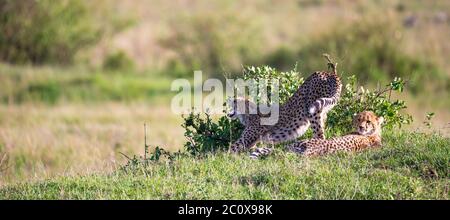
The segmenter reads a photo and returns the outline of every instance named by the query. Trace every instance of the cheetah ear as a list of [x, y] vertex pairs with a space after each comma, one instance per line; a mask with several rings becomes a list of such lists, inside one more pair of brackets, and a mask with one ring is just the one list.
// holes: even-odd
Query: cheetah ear
[[232, 97], [228, 97], [226, 101], [225, 105], [229, 107], [233, 107], [233, 104], [235, 103], [233, 103], [235, 99]]
[[256, 104], [251, 101], [248, 101], [249, 108], [249, 112], [247, 113], [253, 114], [257, 114], [258, 110], [258, 108]]
[[379, 125], [383, 124], [384, 122], [384, 118], [382, 116], [378, 118], [378, 121]]
[[352, 124], [355, 125], [357, 121], [357, 117], [355, 117], [359, 114], [355, 112], [354, 114], [353, 112], [353, 115]]

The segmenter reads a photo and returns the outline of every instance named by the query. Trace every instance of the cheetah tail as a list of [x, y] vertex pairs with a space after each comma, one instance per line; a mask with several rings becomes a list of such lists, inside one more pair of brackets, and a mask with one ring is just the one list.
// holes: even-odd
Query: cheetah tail
[[299, 141], [295, 143], [291, 144], [286, 147], [288, 151], [293, 152], [298, 154], [302, 154], [304, 153], [306, 149], [306, 145], [305, 144], [310, 140], [301, 140], [303, 141]]

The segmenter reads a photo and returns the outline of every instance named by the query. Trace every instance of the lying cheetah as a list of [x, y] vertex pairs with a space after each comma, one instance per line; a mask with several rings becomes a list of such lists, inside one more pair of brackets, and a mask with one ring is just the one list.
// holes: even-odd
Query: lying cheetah
[[[326, 120], [326, 115], [337, 103], [340, 97], [342, 84], [334, 67], [332, 72], [325, 72], [321, 71], [315, 72], [309, 77], [305, 81], [288, 101], [279, 107], [279, 118], [278, 122], [271, 126], [263, 125], [259, 125], [261, 115], [257, 114], [249, 114], [246, 118], [244, 124], [246, 127], [241, 136], [231, 147], [232, 152], [236, 152], [253, 147], [256, 143], [260, 141], [272, 143], [277, 143], [294, 139], [304, 134], [311, 124], [315, 138], [324, 139], [324, 124]], [[244, 119], [245, 114], [237, 111], [237, 105], [240, 101], [236, 99], [231, 103], [231, 112], [227, 115], [232, 118], [239, 118]], [[255, 104], [248, 101], [248, 105], [256, 108]]]
[[[376, 147], [381, 145], [381, 125], [384, 121], [383, 117], [377, 117], [372, 111], [365, 111], [356, 115], [353, 122], [356, 129], [356, 131], [345, 136], [332, 138], [327, 140], [315, 138], [296, 142], [286, 147], [292, 151], [307, 156], [317, 156], [331, 154], [340, 151], [359, 151], [367, 148]], [[259, 157], [266, 156], [271, 153], [271, 148], [258, 148], [249, 156], [254, 159]]]

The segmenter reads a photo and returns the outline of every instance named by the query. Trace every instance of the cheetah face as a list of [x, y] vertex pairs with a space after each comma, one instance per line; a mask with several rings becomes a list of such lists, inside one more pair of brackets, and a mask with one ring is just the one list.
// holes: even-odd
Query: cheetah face
[[236, 101], [234, 100], [229, 101], [231, 100], [229, 100], [227, 104], [228, 108], [227, 116], [232, 119], [236, 119], [237, 118], [236, 109]]
[[354, 117], [353, 123], [356, 130], [360, 135], [366, 135], [364, 136], [375, 134], [381, 135], [381, 124], [383, 123], [384, 119], [383, 117], [378, 117], [371, 111], [365, 111], [358, 114]]
[[228, 117], [232, 119], [239, 119], [243, 124], [244, 122], [244, 117], [249, 114], [255, 114], [257, 110], [257, 105], [252, 102], [246, 99], [238, 98], [234, 99], [229, 99], [228, 102], [229, 110], [227, 114]]

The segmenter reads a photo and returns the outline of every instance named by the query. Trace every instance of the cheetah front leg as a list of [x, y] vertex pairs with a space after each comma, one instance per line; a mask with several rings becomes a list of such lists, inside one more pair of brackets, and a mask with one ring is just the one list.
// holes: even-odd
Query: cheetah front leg
[[313, 114], [311, 118], [311, 127], [313, 130], [313, 137], [319, 139], [325, 139], [324, 133], [326, 121], [328, 112], [334, 107], [334, 105], [330, 105], [320, 111]]
[[256, 132], [249, 129], [245, 128], [240, 137], [231, 147], [231, 152], [232, 152], [236, 153], [246, 149], [248, 149], [254, 146], [259, 140], [260, 134], [257, 134]]
[[312, 116], [311, 121], [311, 127], [313, 131], [313, 138], [320, 139], [325, 139], [324, 132], [326, 114], [324, 118], [324, 115], [320, 113], [316, 113]]

